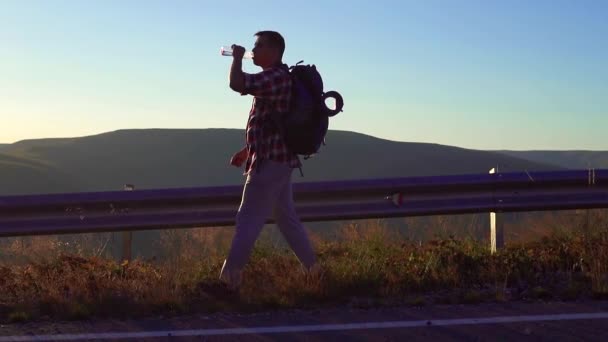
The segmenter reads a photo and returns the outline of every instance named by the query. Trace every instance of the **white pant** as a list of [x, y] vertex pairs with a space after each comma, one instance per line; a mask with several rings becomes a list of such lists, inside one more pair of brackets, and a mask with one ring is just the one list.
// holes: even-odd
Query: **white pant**
[[307, 269], [315, 264], [316, 258], [307, 233], [296, 213], [293, 200], [291, 177], [293, 170], [287, 163], [282, 163], [269, 160], [260, 160], [256, 170], [252, 170], [247, 177], [244, 188], [241, 203], [236, 218], [236, 230], [229, 254], [223, 265], [220, 277], [236, 284], [240, 283], [241, 272], [248, 260], [257, 238], [269, 216], [273, 215], [282, 234], [300, 261]]

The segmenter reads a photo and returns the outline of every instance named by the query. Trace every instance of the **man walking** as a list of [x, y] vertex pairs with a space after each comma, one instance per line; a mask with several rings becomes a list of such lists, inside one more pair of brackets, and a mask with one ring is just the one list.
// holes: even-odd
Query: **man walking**
[[231, 158], [230, 164], [240, 168], [244, 162], [246, 179], [241, 202], [236, 218], [236, 230], [228, 256], [223, 265], [219, 278], [226, 282], [233, 288], [238, 288], [242, 278], [242, 270], [247, 262], [256, 240], [268, 217], [273, 215], [282, 234], [302, 264], [310, 271], [316, 264], [316, 258], [306, 231], [296, 213], [293, 201], [291, 177], [294, 168], [302, 167], [299, 158], [288, 149], [278, 130], [272, 123], [270, 114], [289, 111], [291, 96], [291, 81], [288, 67], [282, 61], [285, 45], [284, 39], [277, 31], [261, 31], [255, 34], [256, 40], [253, 51], [253, 63], [263, 69], [260, 73], [249, 74], [242, 72], [242, 60], [245, 48], [233, 44], [233, 60], [230, 72], [230, 89], [245, 95], [254, 96], [246, 128], [246, 146]]

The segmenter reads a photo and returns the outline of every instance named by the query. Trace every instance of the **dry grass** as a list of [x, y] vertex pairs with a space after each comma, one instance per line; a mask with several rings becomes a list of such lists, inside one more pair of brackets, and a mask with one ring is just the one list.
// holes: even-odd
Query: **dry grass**
[[495, 255], [489, 253], [487, 243], [470, 238], [457, 239], [446, 235], [423, 243], [403, 237], [402, 233], [387, 228], [381, 220], [360, 221], [344, 224], [334, 240], [329, 241], [314, 233], [312, 239], [324, 272], [317, 276], [305, 275], [294, 255], [268, 233], [258, 242], [245, 272], [243, 286], [237, 295], [223, 292], [216, 279], [233, 234], [231, 229], [215, 228], [164, 231], [159, 239], [157, 260], [136, 260], [130, 263], [121, 263], [107, 257], [106, 245], [109, 235], [85, 235], [69, 245], [57, 237], [12, 238], [1, 240], [0, 289], [0, 320], [17, 322], [46, 317], [74, 319], [109, 316], [113, 317], [180, 314], [197, 312], [266, 310], [270, 309], [332, 305], [370, 306], [391, 304], [422, 305], [433, 303], [472, 303], [497, 300], [598, 297], [605, 298], [608, 294], [608, 221], [605, 211], [587, 211], [571, 228], [555, 230], [552, 234], [533, 241], [512, 243]]

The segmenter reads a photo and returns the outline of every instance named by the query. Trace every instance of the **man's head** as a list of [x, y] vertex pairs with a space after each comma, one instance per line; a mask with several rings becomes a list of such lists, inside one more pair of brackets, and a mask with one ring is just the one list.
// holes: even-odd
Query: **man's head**
[[253, 50], [254, 57], [253, 60], [254, 64], [263, 68], [267, 68], [275, 65], [278, 63], [282, 62], [282, 58], [285, 48], [285, 42], [283, 37], [278, 32], [272, 31], [259, 31], [253, 36], [257, 37]]

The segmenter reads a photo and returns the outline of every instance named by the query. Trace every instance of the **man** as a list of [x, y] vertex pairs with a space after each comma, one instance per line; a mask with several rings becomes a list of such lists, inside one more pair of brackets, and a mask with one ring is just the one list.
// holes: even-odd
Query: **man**
[[277, 31], [261, 31], [255, 34], [256, 40], [253, 50], [253, 63], [264, 70], [253, 75], [242, 72], [242, 60], [245, 48], [233, 44], [233, 60], [230, 72], [230, 88], [240, 94], [254, 96], [253, 102], [246, 128], [246, 146], [231, 158], [230, 164], [240, 168], [244, 162], [246, 179], [241, 202], [236, 218], [236, 230], [229, 254], [223, 265], [219, 278], [235, 290], [241, 284], [242, 270], [248, 260], [254, 244], [268, 217], [273, 215], [280, 230], [300, 261], [309, 272], [316, 264], [316, 258], [306, 231], [302, 225], [295, 211], [293, 202], [291, 176], [293, 169], [301, 166], [297, 155], [289, 151], [276, 127], [272, 125], [270, 118], [271, 113], [285, 112], [289, 110], [291, 93], [291, 81], [288, 68], [282, 61], [285, 45], [284, 39]]

